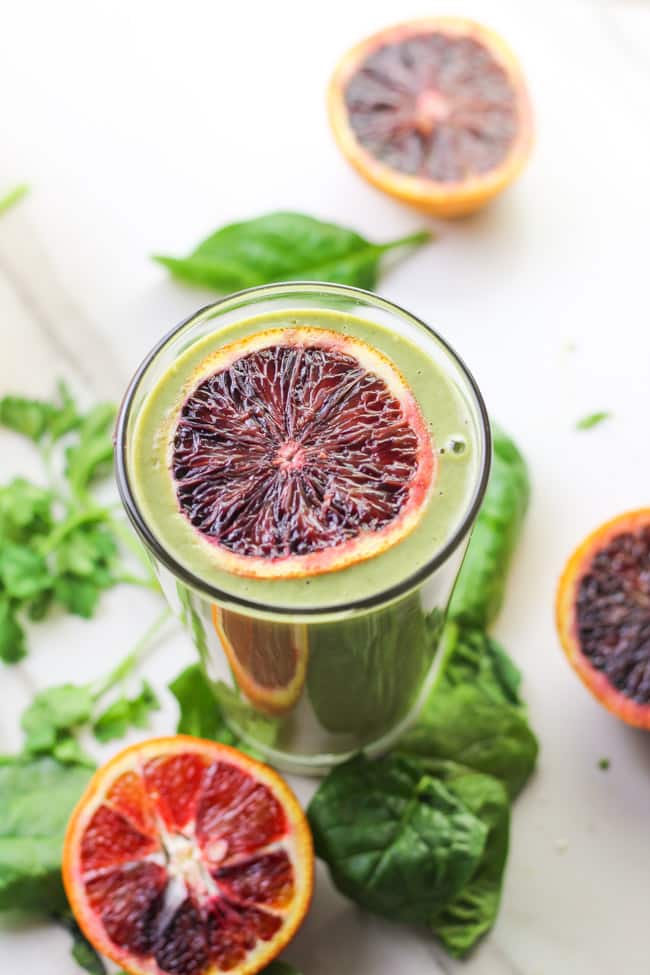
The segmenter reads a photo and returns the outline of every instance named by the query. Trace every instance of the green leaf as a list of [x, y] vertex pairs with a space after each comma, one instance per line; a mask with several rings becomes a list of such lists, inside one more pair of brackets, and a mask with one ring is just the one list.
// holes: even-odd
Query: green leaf
[[468, 625], [486, 629], [498, 615], [504, 598], [509, 566], [520, 534], [528, 504], [530, 491], [528, 475], [525, 461], [513, 441], [497, 428], [493, 426], [493, 459], [489, 483], [452, 597], [449, 609], [449, 617]]
[[133, 698], [121, 697], [112, 703], [96, 720], [93, 726], [93, 731], [97, 739], [103, 743], [123, 737], [130, 727], [144, 728], [148, 727], [150, 712], [160, 708], [157, 697], [148, 683], [143, 681], [140, 693]]
[[[33, 754], [40, 754], [53, 752], [63, 732], [67, 738], [73, 729], [87, 722], [92, 714], [93, 696], [89, 686], [66, 684], [49, 688], [38, 693], [24, 712], [21, 719], [21, 726], [26, 735], [25, 746], [26, 751]], [[72, 746], [68, 745], [66, 751]]]
[[576, 429], [580, 431], [588, 430], [600, 424], [611, 417], [611, 413], [607, 411], [599, 411], [586, 416], [576, 422]]
[[91, 482], [111, 469], [113, 458], [112, 435], [116, 412], [114, 405], [105, 402], [94, 407], [85, 415], [77, 432], [78, 440], [66, 449], [66, 475], [73, 493], [77, 497], [83, 498]]
[[8, 595], [18, 600], [28, 600], [37, 596], [44, 590], [51, 588], [52, 580], [47, 564], [40, 554], [22, 545], [10, 543], [5, 543], [0, 550], [0, 579]]
[[66, 906], [61, 881], [61, 856], [64, 834], [70, 814], [86, 786], [92, 773], [87, 767], [64, 766], [49, 758], [0, 757], [0, 910], [21, 909], [49, 914]]
[[26, 184], [21, 184], [8, 191], [0, 200], [0, 215], [2, 215], [21, 200], [29, 191], [29, 186]]
[[26, 656], [26, 643], [24, 630], [18, 620], [16, 606], [5, 594], [0, 593], [0, 659], [9, 664], [14, 664]]
[[53, 493], [20, 477], [0, 487], [0, 534], [3, 544], [7, 541], [18, 543], [25, 543], [37, 536], [45, 535], [51, 528], [53, 520], [52, 513]]
[[66, 574], [55, 579], [54, 589], [55, 597], [69, 612], [87, 619], [93, 617], [100, 595], [100, 589], [94, 582], [88, 581], [73, 575]]
[[423, 768], [441, 778], [449, 790], [486, 826], [488, 833], [484, 851], [473, 875], [457, 896], [438, 912], [431, 921], [432, 928], [448, 952], [457, 958], [467, 954], [481, 937], [492, 927], [498, 914], [509, 843], [510, 807], [508, 795], [503, 785], [491, 776], [473, 772], [454, 762], [423, 762]]
[[8, 395], [0, 398], [0, 424], [12, 430], [37, 442], [41, 439], [46, 432], [52, 415], [52, 405], [44, 401], [30, 399], [23, 397]]
[[167, 267], [173, 275], [191, 283], [229, 292], [276, 281], [299, 280], [317, 280], [373, 288], [376, 284], [380, 259], [387, 251], [400, 247], [417, 246], [428, 241], [431, 236], [426, 230], [385, 244], [373, 244], [352, 230], [294, 212], [276, 212], [247, 221], [228, 225], [207, 238], [186, 258], [155, 256], [155, 260]]
[[493, 775], [503, 783], [513, 798], [519, 793], [534, 770], [539, 745], [529, 726], [518, 695], [518, 672], [512, 663], [504, 664], [505, 652], [481, 632], [463, 630], [454, 624], [448, 624], [444, 634], [442, 651], [446, 657], [440, 676], [429, 696], [416, 723], [400, 741], [399, 747], [408, 753], [425, 757], [450, 759], [477, 771]]
[[417, 761], [399, 754], [372, 762], [359, 756], [334, 769], [321, 784], [308, 809], [317, 855], [327, 863], [336, 887], [361, 906], [394, 920], [427, 923], [459, 894], [476, 871], [484, 852], [488, 829], [441, 780], [423, 770]]

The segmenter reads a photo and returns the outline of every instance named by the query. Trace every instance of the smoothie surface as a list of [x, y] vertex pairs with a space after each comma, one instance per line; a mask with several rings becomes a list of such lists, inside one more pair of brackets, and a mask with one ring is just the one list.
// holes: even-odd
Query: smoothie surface
[[[299, 309], [254, 316], [204, 336], [184, 349], [147, 395], [136, 421], [128, 459], [134, 493], [143, 516], [153, 534], [175, 560], [227, 596], [251, 600], [269, 607], [293, 607], [298, 615], [302, 609], [333, 609], [383, 592], [403, 582], [432, 558], [459, 526], [471, 502], [478, 475], [477, 433], [471, 406], [443, 368], [409, 340], [370, 321], [342, 312]], [[261, 331], [296, 327], [320, 328], [349, 334], [375, 347], [395, 364], [417, 400], [431, 435], [438, 462], [434, 490], [415, 528], [398, 543], [374, 557], [337, 571], [291, 579], [258, 579], [232, 574], [216, 566], [210, 556], [210, 544], [197, 533], [180, 509], [170, 468], [170, 418], [191, 391], [197, 369], [215, 350]]]

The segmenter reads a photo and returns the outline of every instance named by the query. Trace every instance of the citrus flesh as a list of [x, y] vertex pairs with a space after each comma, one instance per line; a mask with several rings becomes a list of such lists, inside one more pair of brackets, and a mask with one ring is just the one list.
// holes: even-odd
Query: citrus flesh
[[434, 215], [452, 218], [480, 208], [509, 184], [519, 172], [528, 157], [532, 140], [532, 115], [525, 80], [515, 56], [497, 34], [470, 20], [440, 17], [400, 24], [370, 37], [346, 54], [336, 69], [329, 90], [329, 114], [335, 137], [344, 154], [363, 176], [383, 190]]
[[222, 972], [252, 975], [278, 954], [298, 929], [310, 902], [313, 879], [313, 853], [310, 833], [303, 813], [291, 791], [273, 770], [224, 745], [185, 736], [150, 740], [125, 749], [96, 773], [71, 817], [64, 845], [63, 877], [68, 900], [81, 929], [95, 948], [134, 975], [211, 975]]
[[271, 329], [223, 347], [203, 361], [190, 381], [187, 397], [170, 420], [170, 466], [180, 510], [196, 530], [198, 544], [208, 545], [215, 565], [239, 575], [263, 578], [291, 578], [333, 571], [374, 556], [400, 541], [418, 522], [431, 495], [436, 469], [432, 440], [416, 400], [395, 365], [364, 341], [323, 329], [300, 327], [293, 329]]
[[301, 624], [281, 623], [242, 615], [213, 605], [212, 613], [213, 623], [227, 657], [238, 687], [256, 708], [272, 716], [280, 715], [290, 711], [300, 696], [305, 682], [308, 658], [307, 627]]
[[557, 628], [563, 648], [571, 664], [587, 687], [604, 706], [630, 725], [650, 729], [650, 508], [625, 513], [604, 524], [586, 538], [569, 559], [559, 583], [556, 606]]

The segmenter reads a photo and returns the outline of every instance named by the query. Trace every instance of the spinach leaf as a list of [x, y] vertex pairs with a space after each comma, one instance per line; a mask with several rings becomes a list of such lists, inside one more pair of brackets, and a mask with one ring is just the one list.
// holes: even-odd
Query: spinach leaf
[[411, 754], [427, 757], [450, 759], [475, 770], [489, 774], [500, 780], [513, 798], [521, 791], [534, 769], [538, 751], [538, 743], [527, 721], [518, 693], [518, 672], [503, 650], [491, 638], [479, 631], [465, 630], [450, 622], [445, 628], [441, 651], [444, 655], [441, 673], [428, 698], [416, 723], [400, 741], [399, 748]]
[[177, 733], [210, 739], [236, 748], [258, 758], [260, 754], [230, 729], [224, 718], [223, 707], [237, 715], [242, 726], [247, 727], [253, 721], [257, 722], [253, 730], [255, 738], [273, 744], [275, 736], [275, 725], [272, 719], [256, 714], [228, 688], [221, 683], [213, 690], [204, 675], [200, 665], [194, 664], [189, 666], [169, 684], [169, 688], [178, 702], [180, 709]]
[[318, 719], [328, 731], [366, 736], [376, 736], [390, 729], [412, 706], [434, 653], [439, 633], [439, 615], [425, 617], [419, 594], [411, 595], [379, 612], [362, 615], [349, 620], [313, 626], [310, 632], [309, 663], [307, 686], [310, 699]]
[[21, 909], [49, 914], [66, 905], [60, 875], [63, 839], [69, 816], [87, 784], [92, 773], [89, 768], [73, 765], [64, 766], [50, 758], [29, 758], [24, 757], [0, 757], [0, 910]]
[[395, 920], [428, 924], [465, 886], [474, 874], [484, 853], [488, 830], [478, 817], [436, 776], [428, 773], [416, 760], [400, 755], [392, 755], [376, 762], [359, 756], [333, 770], [321, 784], [308, 809], [317, 855], [326, 861], [337, 888], [361, 906]]
[[154, 259], [165, 266], [175, 276], [188, 282], [213, 288], [221, 292], [229, 292], [267, 283], [291, 280], [318, 280], [358, 286], [370, 289], [376, 285], [381, 256], [393, 249], [418, 246], [430, 240], [430, 232], [422, 231], [388, 243], [373, 244], [352, 230], [294, 212], [276, 212], [247, 221], [231, 224], [219, 230], [200, 243], [192, 253], [184, 259], [157, 255]]
[[473, 875], [460, 893], [432, 918], [431, 925], [435, 933], [449, 953], [456, 957], [463, 957], [493, 925], [498, 914], [504, 873], [508, 854], [510, 819], [510, 807], [508, 795], [503, 785], [491, 776], [473, 772], [455, 763], [435, 761], [422, 762], [423, 768], [430, 774], [438, 776], [446, 786], [489, 830], [482, 857]]
[[148, 682], [143, 681], [139, 694], [131, 698], [122, 696], [112, 703], [94, 722], [93, 729], [95, 736], [99, 741], [104, 743], [117, 738], [122, 738], [130, 727], [144, 728], [148, 727], [150, 712], [160, 708], [158, 700]]
[[449, 618], [458, 620], [465, 624], [485, 629], [494, 621], [503, 603], [509, 565], [520, 534], [529, 499], [530, 487], [525, 461], [513, 441], [493, 424], [493, 459], [489, 483], [455, 587], [449, 609]]

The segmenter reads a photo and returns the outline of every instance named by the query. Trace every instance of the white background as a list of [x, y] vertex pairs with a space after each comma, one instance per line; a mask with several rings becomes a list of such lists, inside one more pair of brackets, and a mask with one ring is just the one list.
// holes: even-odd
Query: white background
[[[324, 90], [333, 65], [348, 46], [375, 29], [418, 14], [453, 13], [475, 16], [502, 33], [519, 54], [530, 81], [539, 135], [532, 161], [519, 183], [488, 211], [459, 223], [436, 225], [437, 240], [385, 279], [380, 291], [435, 325], [466, 359], [482, 387], [491, 412], [517, 438], [530, 462], [535, 494], [498, 633], [524, 670], [532, 721], [543, 742], [539, 773], [515, 809], [512, 849], [501, 915], [493, 936], [463, 969], [470, 975], [642, 975], [648, 971], [647, 914], [650, 901], [650, 740], [601, 711], [573, 677], [558, 647], [552, 616], [554, 585], [567, 554], [587, 530], [623, 509], [648, 504], [649, 267], [650, 213], [650, 4], [644, 0], [491, 0], [419, 4], [392, 0], [307, 2], [44, 2], [4, 3], [0, 39], [0, 191], [23, 179], [33, 187], [30, 198], [0, 222], [0, 389], [49, 393], [58, 374], [70, 375], [87, 394], [117, 397], [131, 372], [155, 338], [211, 296], [173, 283], [147, 257], [154, 252], [182, 254], [221, 223], [283, 207], [347, 223], [379, 241], [431, 223], [364, 184], [341, 158], [330, 135], [324, 109]], [[122, 655], [156, 610], [148, 597], [125, 591], [109, 593], [95, 622], [62, 619], [33, 633], [33, 654], [22, 667], [0, 673], [0, 750], [18, 747], [17, 716], [34, 686], [97, 674]], [[426, 938], [361, 914], [333, 894], [322, 877], [311, 916], [287, 956], [309, 975], [415, 975], [457, 970]], [[66, 937], [52, 929], [8, 919], [0, 927], [1, 970], [30, 975], [69, 975]], [[150, 677], [160, 685], [192, 657], [184, 637], [174, 633], [149, 666]], [[1, 435], [2, 475], [31, 470], [31, 454], [8, 434]], [[578, 417], [604, 408], [613, 419], [590, 432], [575, 432]], [[156, 731], [171, 730], [171, 716], [157, 717]], [[597, 769], [600, 756], [611, 758], [609, 773]]]

